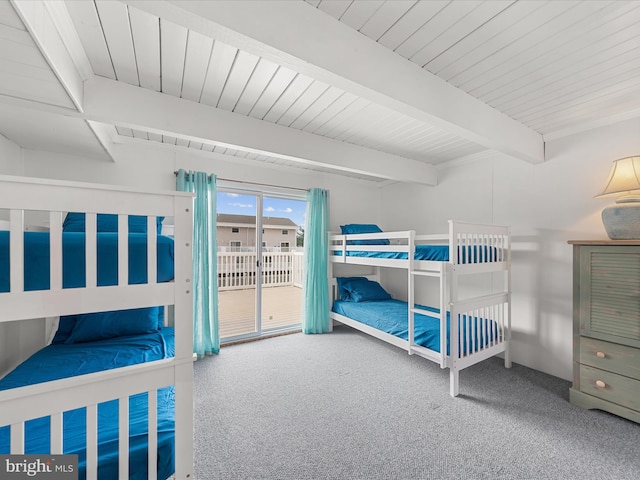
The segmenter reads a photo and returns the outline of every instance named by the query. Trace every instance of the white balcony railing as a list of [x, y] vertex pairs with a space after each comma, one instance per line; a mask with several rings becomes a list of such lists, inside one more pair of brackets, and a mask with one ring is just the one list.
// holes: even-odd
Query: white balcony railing
[[[218, 252], [218, 287], [220, 291], [251, 288], [256, 286], [257, 252], [253, 252]], [[262, 252], [262, 286], [293, 286], [302, 287], [303, 277], [303, 252]]]

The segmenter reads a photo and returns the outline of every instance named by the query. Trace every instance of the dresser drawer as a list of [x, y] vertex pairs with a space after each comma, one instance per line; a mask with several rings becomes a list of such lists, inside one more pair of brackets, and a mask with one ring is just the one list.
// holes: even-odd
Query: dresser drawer
[[629, 408], [640, 411], [640, 381], [585, 365], [580, 365], [580, 391], [585, 393], [623, 406]]
[[580, 337], [580, 363], [625, 376], [640, 380], [640, 350], [630, 347], [586, 337]]

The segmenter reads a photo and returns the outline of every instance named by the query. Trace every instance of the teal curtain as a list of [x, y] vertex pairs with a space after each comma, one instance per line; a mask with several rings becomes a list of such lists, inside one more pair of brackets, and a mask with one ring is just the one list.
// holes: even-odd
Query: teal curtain
[[303, 332], [307, 334], [325, 333], [330, 330], [329, 307], [328, 264], [328, 191], [314, 188], [307, 193], [307, 207], [304, 238], [305, 264]]
[[194, 351], [199, 357], [219, 353], [220, 345], [219, 335], [218, 304], [216, 221], [216, 176], [200, 172], [186, 171], [179, 169], [177, 177], [177, 190], [195, 193], [194, 206], [193, 245], [193, 271]]

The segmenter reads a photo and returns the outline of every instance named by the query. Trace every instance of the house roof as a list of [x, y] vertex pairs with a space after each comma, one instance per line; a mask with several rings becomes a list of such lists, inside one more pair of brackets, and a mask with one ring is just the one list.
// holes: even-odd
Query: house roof
[[469, 1], [327, 0], [182, 2], [129, 0], [96, 2], [0, 1], [0, 56], [3, 74], [0, 78], [0, 133], [24, 148], [66, 153], [96, 159], [116, 159], [116, 144], [158, 145], [168, 149], [203, 153], [212, 159], [332, 173], [382, 184], [391, 180], [436, 185], [438, 167], [456, 162], [506, 156], [518, 161], [537, 163], [545, 161], [545, 141], [640, 116], [640, 84], [637, 80], [640, 3], [632, 0], [535, 2], [504, 0]]
[[[218, 213], [217, 216], [217, 224], [223, 226], [236, 226], [251, 227], [255, 228], [256, 217], [247, 215], [223, 214]], [[264, 228], [280, 228], [285, 227], [293, 229], [297, 229], [297, 225], [293, 221], [288, 218], [276, 217], [269, 217], [265, 216], [262, 221]]]

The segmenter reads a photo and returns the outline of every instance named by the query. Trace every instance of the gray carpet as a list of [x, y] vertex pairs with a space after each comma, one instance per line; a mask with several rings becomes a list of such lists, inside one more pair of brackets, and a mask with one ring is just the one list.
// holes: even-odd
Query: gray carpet
[[586, 411], [568, 403], [569, 382], [517, 365], [505, 370], [502, 359], [493, 358], [460, 372], [460, 397], [450, 398], [448, 370], [346, 327], [338, 327], [334, 333], [323, 335], [296, 334], [223, 348], [219, 356], [198, 360], [195, 365], [195, 474], [197, 479], [339, 479], [563, 479], [636, 480], [640, 478], [640, 425], [600, 411]]

